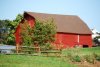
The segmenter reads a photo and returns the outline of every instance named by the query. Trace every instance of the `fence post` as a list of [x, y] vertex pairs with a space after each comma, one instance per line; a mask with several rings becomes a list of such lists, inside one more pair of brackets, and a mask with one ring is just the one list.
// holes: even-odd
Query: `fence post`
[[16, 44], [16, 53], [19, 53], [19, 44]]

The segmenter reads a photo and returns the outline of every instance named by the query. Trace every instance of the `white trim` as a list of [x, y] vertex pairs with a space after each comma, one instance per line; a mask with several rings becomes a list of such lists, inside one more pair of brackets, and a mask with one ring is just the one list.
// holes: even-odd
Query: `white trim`
[[77, 37], [77, 41], [79, 44], [79, 34]]

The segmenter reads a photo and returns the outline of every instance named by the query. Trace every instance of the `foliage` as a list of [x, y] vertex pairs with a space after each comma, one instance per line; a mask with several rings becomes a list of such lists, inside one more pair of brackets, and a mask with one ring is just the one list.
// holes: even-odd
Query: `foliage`
[[76, 62], [81, 62], [81, 57], [77, 55], [73, 57], [73, 61]]
[[55, 40], [54, 36], [55, 38], [56, 31], [56, 27], [52, 18], [51, 20], [43, 21], [36, 20], [35, 27], [33, 29], [33, 42], [34, 44], [37, 43], [41, 46], [46, 45], [48, 43], [50, 43], [54, 41]]
[[8, 25], [10, 22], [13, 22], [7, 19], [5, 20], [0, 20], [0, 35], [1, 43], [6, 44], [7, 42], [7, 35], [9, 34], [9, 30]]
[[84, 59], [88, 62], [90, 63], [94, 63], [94, 57], [91, 55], [84, 55]]
[[100, 47], [92, 47], [90, 48], [71, 48], [63, 49], [62, 51], [62, 55], [66, 57], [64, 58], [68, 61], [76, 62], [81, 61], [86, 61], [90, 63], [93, 63], [93, 65], [95, 60], [100, 61]]
[[100, 55], [99, 55], [95, 53], [93, 53], [94, 56], [97, 61], [100, 61]]
[[4, 20], [0, 20], [0, 38], [3, 44], [15, 45], [13, 44], [15, 44], [15, 40], [14, 33], [17, 26], [22, 19], [24, 17], [20, 14], [18, 14], [15, 19], [16, 20], [7, 20], [9, 19]]
[[7, 44], [14, 45], [15, 43], [15, 38], [14, 33], [16, 28], [19, 23], [23, 18], [24, 17], [20, 14], [18, 14], [15, 19], [16, 20], [14, 20], [7, 24], [7, 29], [8, 27], [9, 31], [7, 38]]
[[21, 31], [21, 34], [20, 32], [21, 38], [22, 45], [28, 46], [32, 45], [32, 36], [31, 29], [27, 21], [25, 19], [25, 22], [20, 24], [21, 29], [20, 27]]
[[[42, 21], [36, 20], [36, 23], [34, 28], [31, 29], [33, 30], [29, 29], [31, 30], [27, 29], [28, 30], [23, 32], [28, 32], [23, 34], [25, 35], [22, 35], [22, 40], [25, 42], [22, 44], [26, 45], [24, 44], [32, 44], [31, 38], [32, 39], [33, 39], [34, 44], [37, 43], [40, 45], [45, 45], [45, 44], [53, 42], [55, 39], [54, 38], [56, 31], [56, 27], [54, 23], [53, 24], [53, 19], [45, 21]], [[0, 26], [0, 30], [2, 28], [6, 28], [7, 35], [6, 33], [5, 36], [3, 32], [4, 37], [3, 40], [4, 42], [2, 43], [13, 45], [15, 44], [15, 38], [14, 33], [16, 28], [19, 23], [23, 18], [24, 17], [20, 14], [18, 14], [15, 19], [16, 20], [11, 21], [13, 20], [0, 20], [1, 25]], [[28, 34], [29, 31], [33, 31], [29, 33]], [[2, 37], [1, 33], [0, 31], [0, 34]], [[2, 41], [1, 39], [0, 41]]]
[[45, 44], [45, 48], [48, 50], [49, 48], [49, 50], [53, 48], [51, 44], [49, 42]]
[[97, 55], [96, 60], [100, 61], [100, 56], [98, 56]]
[[99, 42], [100, 36], [98, 36], [94, 38], [93, 41], [96, 45], [96, 46], [100, 46], [100, 40]]
[[[67, 57], [70, 61], [75, 62], [81, 62], [81, 57], [78, 55], [71, 53], [73, 52], [68, 52], [67, 55]], [[74, 52], [75, 52], [75, 51], [74, 50]]]
[[71, 61], [73, 61], [73, 54], [68, 52], [67, 54], [67, 58]]
[[54, 40], [54, 37], [56, 33], [56, 29], [54, 24], [53, 21], [53, 20], [46, 21], [42, 21], [36, 20], [36, 22], [35, 27], [31, 28], [30, 27], [27, 21], [25, 19], [25, 22], [20, 24], [21, 26], [20, 25], [21, 29], [21, 35], [22, 43], [23, 45], [27, 45], [28, 46], [33, 44], [31, 43], [36, 44], [38, 44], [44, 46], [42, 45], [47, 45], [44, 47], [49, 48], [51, 47], [49, 46], [51, 42], [55, 41]]

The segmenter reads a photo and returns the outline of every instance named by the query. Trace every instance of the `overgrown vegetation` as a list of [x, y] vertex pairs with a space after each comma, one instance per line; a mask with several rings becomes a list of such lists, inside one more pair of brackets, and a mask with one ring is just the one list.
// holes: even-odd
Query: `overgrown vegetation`
[[66, 60], [70, 60], [72, 62], [86, 62], [94, 64], [96, 60], [97, 61], [100, 61], [100, 47], [93, 47], [91, 48], [73, 48], [67, 49], [62, 51], [62, 54], [66, 56]]
[[81, 62], [81, 57], [77, 55], [72, 58], [73, 60], [71, 61], [76, 62]]
[[2, 44], [15, 45], [15, 38], [14, 33], [16, 28], [19, 23], [23, 18], [24, 17], [20, 14], [18, 14], [14, 20], [7, 20], [9, 19], [4, 20], [0, 20], [0, 43]]
[[100, 56], [98, 56], [97, 55], [96, 60], [100, 61]]
[[[21, 33], [22, 36], [21, 37], [22, 39], [21, 44], [23, 40], [23, 45], [30, 45], [35, 44], [42, 45], [42, 46], [50, 43], [54, 41], [55, 40], [54, 37], [56, 33], [56, 27], [54, 23], [53, 19], [50, 19], [45, 21], [36, 20], [35, 27], [32, 28], [32, 29], [27, 25], [29, 25], [27, 21], [25, 21], [25, 24], [21, 24], [22, 26], [20, 27], [23, 27], [22, 30], [23, 33]], [[19, 23], [23, 18], [24, 17], [20, 14], [18, 14], [14, 20], [0, 20], [0, 43], [4, 44], [15, 45], [15, 38], [14, 33], [16, 28]]]
[[44, 21], [36, 20], [35, 28], [34, 26], [32, 33], [33, 33], [33, 43], [36, 44], [41, 45], [39, 46], [50, 45], [51, 42], [55, 41], [56, 28], [56, 24], [55, 26], [53, 19], [48, 20]]
[[92, 55], [94, 54], [90, 55], [85, 55], [83, 56], [84, 60], [90, 63], [94, 63], [95, 57]]
[[20, 25], [21, 27], [21, 34], [20, 32], [21, 38], [21, 43], [22, 45], [31, 46], [29, 45], [36, 46], [45, 46], [45, 48], [49, 48], [51, 43], [54, 41], [55, 41], [56, 27], [53, 21], [54, 20], [50, 20], [42, 21], [36, 20], [35, 24], [33, 28], [30, 27], [26, 19], [23, 24], [22, 22]]
[[32, 32], [30, 27], [26, 19], [24, 22], [25, 23], [20, 23], [20, 24], [21, 29], [20, 27], [21, 31], [20, 29], [21, 33], [20, 31], [21, 38], [21, 45], [26, 46], [31, 46], [32, 44]]

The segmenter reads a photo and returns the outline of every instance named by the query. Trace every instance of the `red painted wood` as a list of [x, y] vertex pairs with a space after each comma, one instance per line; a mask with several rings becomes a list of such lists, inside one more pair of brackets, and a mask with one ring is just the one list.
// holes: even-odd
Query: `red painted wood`
[[55, 44], [58, 44], [55, 46], [59, 47], [57, 46], [62, 44], [63, 46], [63, 48], [69, 47], [73, 47], [77, 45], [82, 45], [80, 46], [87, 45], [90, 47], [92, 46], [92, 40], [91, 35], [79, 35], [79, 44], [78, 41], [78, 34], [74, 34], [66, 33], [57, 33], [56, 35], [56, 39]]
[[80, 43], [78, 44], [84, 45], [88, 45], [90, 48], [92, 45], [92, 39], [91, 35], [80, 35], [79, 39]]
[[27, 17], [27, 19], [26, 19], [28, 22], [31, 28], [34, 27], [35, 21], [35, 19], [31, 17]]
[[18, 25], [15, 33], [15, 38], [16, 44], [19, 44], [20, 42], [20, 25]]
[[56, 35], [56, 39], [55, 43], [58, 44], [63, 44], [63, 48], [70, 47], [74, 47], [72, 46], [76, 45], [77, 41], [77, 35], [75, 34], [63, 33], [57, 33]]

